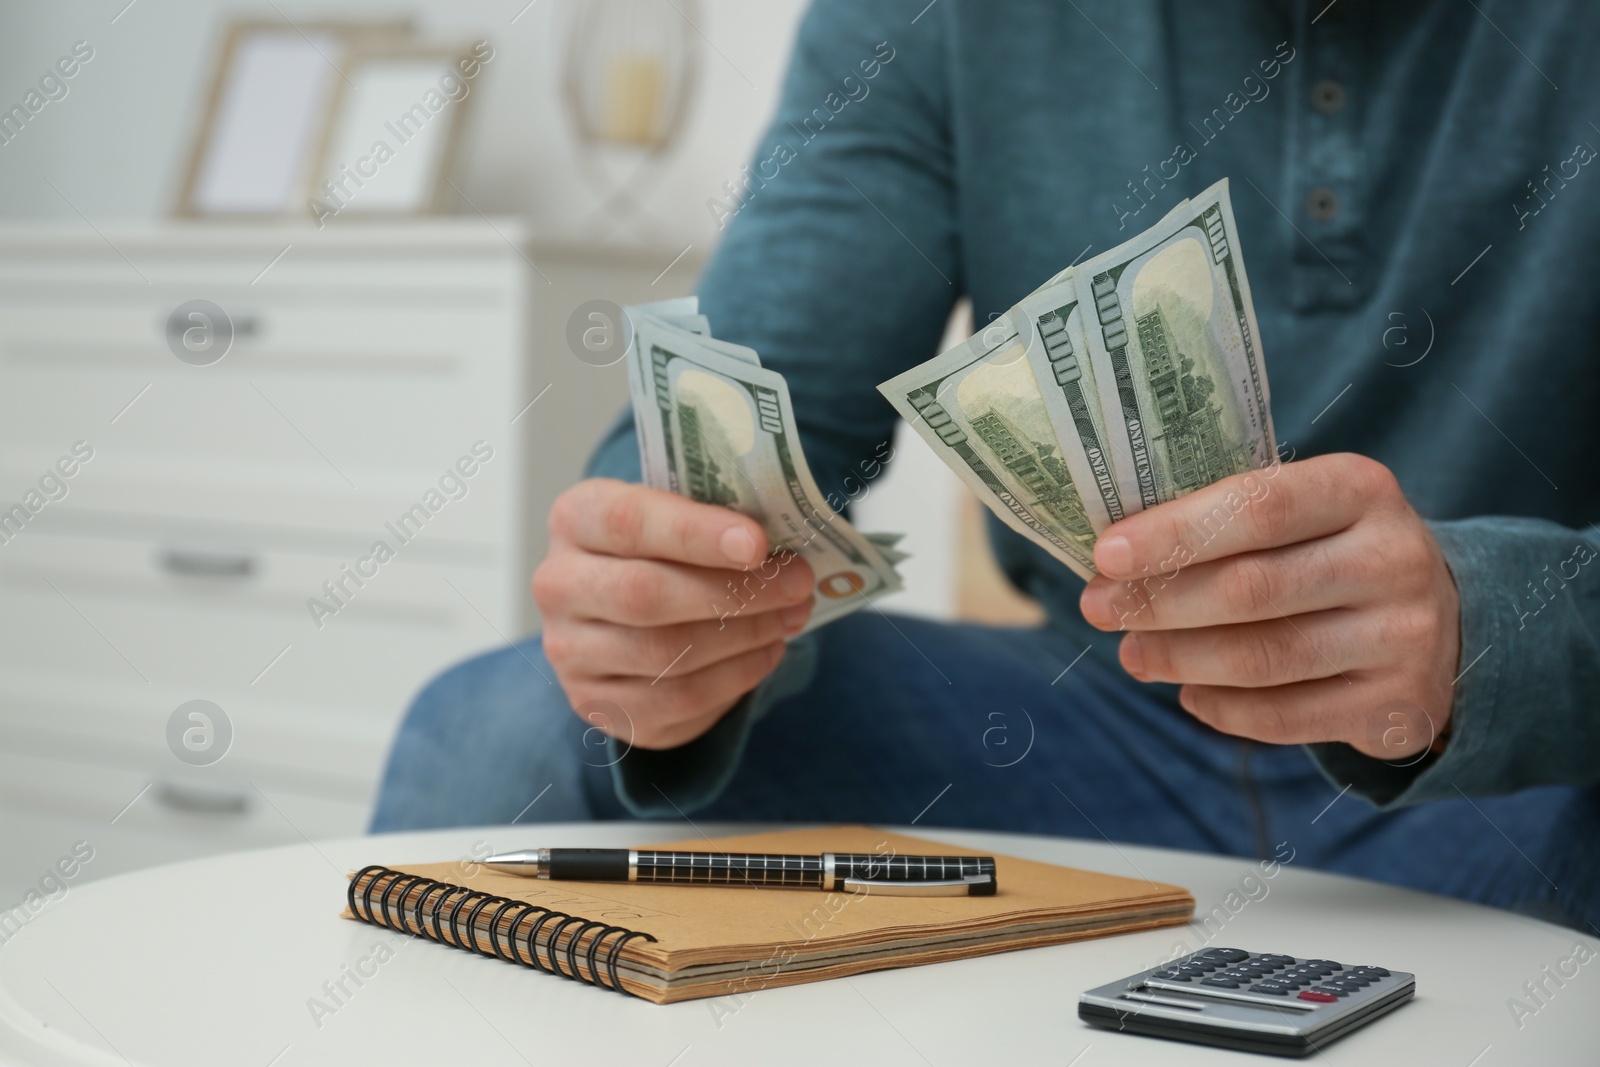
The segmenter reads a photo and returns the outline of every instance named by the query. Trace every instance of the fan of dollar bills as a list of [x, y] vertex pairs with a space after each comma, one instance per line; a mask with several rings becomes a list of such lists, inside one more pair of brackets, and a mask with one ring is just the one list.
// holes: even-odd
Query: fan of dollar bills
[[[1226, 180], [1178, 206], [1145, 233], [1051, 279], [967, 341], [877, 387], [909, 423], [998, 517], [1086, 578], [1093, 576], [1092, 548], [1100, 532], [1117, 520], [1237, 473], [1271, 465], [1277, 458], [1265, 369]], [[763, 524], [775, 552], [785, 548], [806, 558], [817, 578], [811, 630], [900, 588], [898, 534], [862, 534], [828, 506], [803, 457], [786, 382], [747, 348], [716, 340], [694, 297], [626, 309], [634, 332], [627, 358], [645, 484], [751, 515]]]
[[[756, 351], [714, 339], [694, 297], [625, 309], [634, 333], [628, 353], [631, 392], [645, 484], [752, 516], [762, 524], [778, 561], [786, 550], [806, 559], [816, 578], [808, 631], [862, 607], [871, 600], [903, 588], [895, 564], [908, 557], [895, 548], [900, 534], [862, 534], [832, 509], [813, 479], [801, 448], [790, 397], [782, 374], [762, 368]], [[725, 614], [734, 614], [777, 572], [761, 566], [730, 592]]]
[[1225, 178], [1193, 200], [1185, 200], [1143, 234], [1053, 278], [961, 345], [882, 384], [878, 388], [938, 454], [1002, 520], [1086, 578], [1093, 576], [1092, 550], [1098, 534], [1115, 521], [1237, 473], [1269, 466], [1276, 456], [1265, 367]]

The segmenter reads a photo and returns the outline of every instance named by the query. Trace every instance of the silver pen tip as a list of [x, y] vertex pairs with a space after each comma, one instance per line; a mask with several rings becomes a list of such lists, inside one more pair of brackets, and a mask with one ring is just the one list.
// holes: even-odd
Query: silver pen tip
[[549, 865], [549, 854], [547, 849], [535, 849], [495, 854], [490, 856], [481, 862], [484, 867], [502, 873], [536, 877], [542, 877], [548, 873]]

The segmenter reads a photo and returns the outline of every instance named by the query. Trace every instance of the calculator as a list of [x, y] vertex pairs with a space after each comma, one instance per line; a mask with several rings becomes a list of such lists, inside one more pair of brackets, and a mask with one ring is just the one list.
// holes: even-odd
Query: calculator
[[1209, 948], [1081, 994], [1079, 1018], [1097, 1027], [1247, 1051], [1297, 1057], [1305, 1056], [1412, 999], [1415, 991], [1415, 975], [1374, 966], [1348, 966], [1326, 959], [1309, 959], [1230, 948]]

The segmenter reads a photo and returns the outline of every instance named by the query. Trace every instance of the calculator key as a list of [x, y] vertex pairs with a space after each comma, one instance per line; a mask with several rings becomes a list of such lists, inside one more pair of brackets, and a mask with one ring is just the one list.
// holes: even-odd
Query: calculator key
[[1352, 973], [1364, 976], [1375, 980], [1390, 976], [1390, 972], [1386, 969], [1379, 967], [1362, 966], [1354, 969]]
[[1295, 963], [1295, 959], [1289, 956], [1278, 954], [1270, 954], [1259, 957], [1265, 961], [1270, 961], [1279, 966], [1288, 966]]
[[1256, 984], [1250, 987], [1249, 991], [1277, 995], [1286, 995], [1293, 990], [1288, 984], [1271, 980], [1267, 980]]
[[1335, 994], [1318, 990], [1303, 990], [1298, 995], [1298, 999], [1311, 1002], [1324, 1003], [1333, 1003], [1338, 1001], [1339, 997]]
[[1307, 966], [1332, 971], [1341, 969], [1342, 965], [1333, 961], [1321, 959], [1315, 959], [1306, 961]]
[[1211, 948], [1197, 954], [1204, 958], [1219, 960], [1225, 963], [1237, 963], [1250, 958], [1250, 953], [1235, 948]]
[[1238, 989], [1243, 983], [1242, 980], [1226, 977], [1222, 975], [1213, 975], [1202, 980], [1200, 984], [1213, 987]]

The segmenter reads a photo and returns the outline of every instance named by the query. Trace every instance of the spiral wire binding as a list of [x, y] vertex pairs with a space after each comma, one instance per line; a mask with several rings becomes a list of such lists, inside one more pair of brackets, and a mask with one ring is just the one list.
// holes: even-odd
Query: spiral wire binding
[[[351, 913], [366, 922], [557, 975], [625, 994], [617, 964], [624, 945], [634, 939], [656, 942], [652, 935], [449, 883], [396, 871], [381, 865], [369, 865], [352, 876], [346, 896]], [[479, 943], [479, 915], [495, 904], [487, 919], [486, 950]], [[510, 920], [502, 948], [501, 920], [508, 915]], [[598, 954], [608, 937], [611, 943], [602, 963]], [[518, 928], [532, 918], [532, 925], [521, 935]], [[587, 975], [578, 962], [581, 947]], [[539, 959], [541, 947], [548, 962]], [[429, 899], [442, 891], [436, 902]]]

